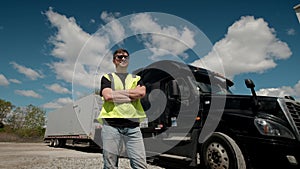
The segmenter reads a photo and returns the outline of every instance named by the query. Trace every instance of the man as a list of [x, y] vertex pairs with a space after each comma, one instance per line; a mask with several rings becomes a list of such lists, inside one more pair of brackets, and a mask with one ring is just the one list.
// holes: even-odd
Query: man
[[142, 83], [139, 76], [130, 74], [127, 71], [129, 63], [129, 54], [127, 50], [123, 49], [117, 49], [113, 55], [113, 63], [115, 64], [116, 72], [104, 75], [101, 80], [101, 84], [100, 95], [103, 97], [104, 101], [98, 120], [103, 123], [102, 132], [103, 151], [104, 169], [113, 169], [118, 168], [118, 161], [120, 153], [120, 148], [124, 142], [130, 162], [132, 168], [139, 169], [143, 169], [147, 168], [145, 150], [143, 140], [139, 125], [139, 120], [145, 118], [146, 115], [140, 102], [140, 98], [145, 97], [146, 89]]

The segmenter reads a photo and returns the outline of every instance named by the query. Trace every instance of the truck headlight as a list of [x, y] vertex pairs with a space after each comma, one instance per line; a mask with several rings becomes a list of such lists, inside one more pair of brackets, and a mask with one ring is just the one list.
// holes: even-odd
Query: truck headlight
[[271, 136], [283, 137], [292, 139], [296, 139], [295, 138], [293, 134], [289, 129], [282, 125], [276, 122], [265, 119], [260, 118], [256, 118], [254, 121], [254, 123], [260, 133], [264, 135]]

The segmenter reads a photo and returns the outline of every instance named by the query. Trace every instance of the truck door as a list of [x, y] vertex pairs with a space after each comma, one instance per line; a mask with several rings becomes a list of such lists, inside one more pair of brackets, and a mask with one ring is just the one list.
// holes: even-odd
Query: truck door
[[178, 79], [169, 81], [165, 84], [165, 88], [167, 99], [166, 109], [165, 109], [164, 113], [167, 121], [165, 122], [168, 128], [166, 132], [168, 137], [166, 140], [171, 141], [177, 141], [184, 140], [182, 141], [190, 140], [190, 133], [189, 133], [196, 118], [197, 112], [194, 112], [192, 104], [193, 104], [194, 100], [191, 100], [192, 96], [192, 92], [190, 86], [184, 78], [180, 78]]
[[[148, 134], [145, 139], [144, 138], [146, 150], [160, 154], [164, 153], [173, 154], [191, 157], [192, 150], [195, 145], [193, 141], [191, 130], [196, 118], [198, 109], [194, 109], [194, 105], [195, 99], [190, 98], [195, 97], [192, 93], [190, 85], [188, 84], [186, 80], [182, 78], [174, 80], [170, 79], [165, 79], [161, 81], [157, 84], [151, 87], [148, 92], [153, 95], [151, 99], [161, 104], [159, 109], [151, 109], [157, 111], [145, 111], [150, 118], [154, 114], [159, 114], [155, 120], [149, 119], [149, 124], [148, 128], [143, 128], [142, 131], [144, 135]], [[155, 95], [152, 93], [154, 90], [158, 90], [159, 85], [159, 91]], [[149, 101], [151, 105], [150, 107], [156, 105]]]

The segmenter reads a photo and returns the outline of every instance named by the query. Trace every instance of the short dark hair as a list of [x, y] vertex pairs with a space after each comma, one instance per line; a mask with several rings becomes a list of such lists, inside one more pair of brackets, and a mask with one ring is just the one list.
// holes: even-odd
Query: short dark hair
[[126, 53], [129, 57], [129, 53], [126, 49], [120, 48], [121, 49], [117, 49], [113, 54], [113, 57], [115, 60], [116, 54], [121, 53]]

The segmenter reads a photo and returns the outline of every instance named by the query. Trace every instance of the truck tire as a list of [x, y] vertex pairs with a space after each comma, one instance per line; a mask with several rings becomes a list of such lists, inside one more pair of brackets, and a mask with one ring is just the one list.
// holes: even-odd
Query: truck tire
[[66, 140], [65, 139], [61, 139], [60, 141], [60, 145], [58, 146], [62, 147], [65, 147], [66, 145]]
[[59, 139], [55, 139], [54, 142], [53, 146], [56, 147], [60, 147], [60, 140]]
[[54, 139], [51, 139], [49, 143], [49, 146], [52, 147], [54, 146]]
[[233, 139], [228, 136], [224, 134], [219, 132], [215, 132], [206, 140], [202, 146], [200, 154], [200, 166], [209, 169], [246, 169], [246, 163], [244, 159], [244, 157], [240, 149]]

